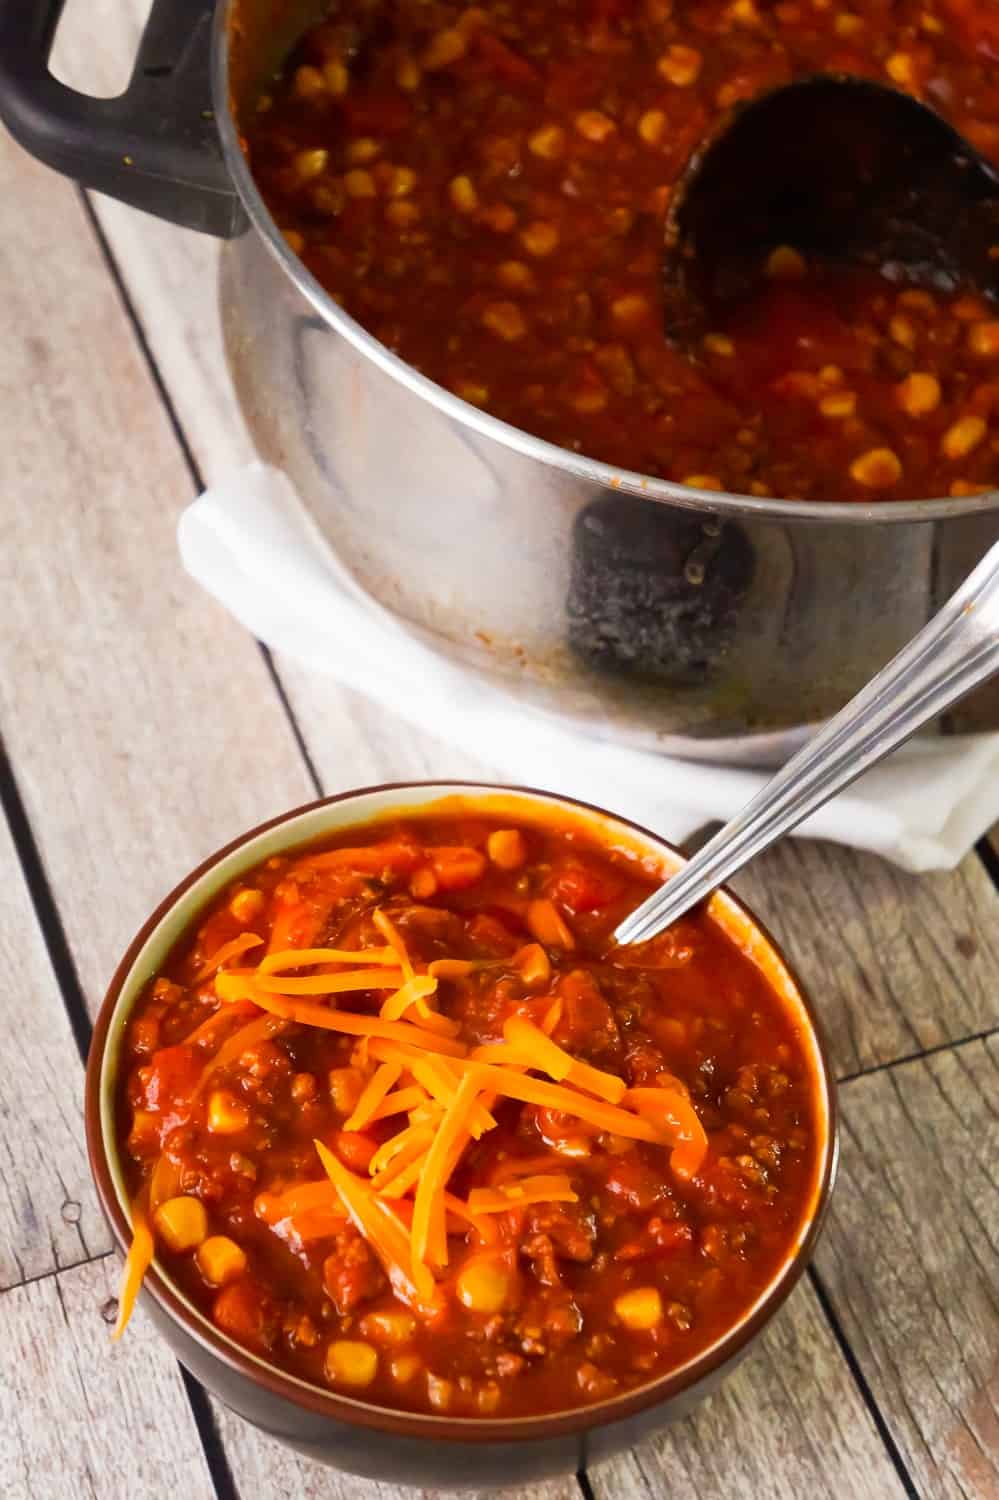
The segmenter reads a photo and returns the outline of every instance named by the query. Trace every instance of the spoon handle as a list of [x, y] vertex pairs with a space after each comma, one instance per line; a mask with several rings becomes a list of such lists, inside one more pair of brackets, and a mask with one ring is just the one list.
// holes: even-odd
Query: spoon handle
[[788, 832], [934, 717], [939, 715], [999, 669], [999, 546], [997, 542], [938, 614], [849, 703], [802, 747], [740, 812], [717, 833], [701, 851], [620, 924], [613, 935], [621, 945], [646, 940], [659, 933], [778, 838]]

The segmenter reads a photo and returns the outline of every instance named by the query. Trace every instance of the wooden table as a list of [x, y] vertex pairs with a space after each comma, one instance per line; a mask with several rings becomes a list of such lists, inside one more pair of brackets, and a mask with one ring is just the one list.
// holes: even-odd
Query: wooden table
[[[178, 513], [200, 487], [250, 456], [220, 360], [212, 244], [80, 191], [37, 166], [0, 137], [0, 283], [4, 290], [0, 472], [4, 509], [0, 726], [3, 735], [0, 936], [4, 993], [0, 1029], [0, 1488], [4, 1500], [361, 1500], [398, 1494], [300, 1461], [218, 1406], [178, 1368], [140, 1311], [122, 1347], [108, 1344], [118, 1266], [88, 1178], [81, 1120], [81, 1062], [104, 986], [129, 937], [164, 892], [208, 852], [251, 824], [320, 793], [383, 780], [490, 773], [258, 646], [181, 573], [173, 535]], [[762, 858], [739, 886], [787, 945], [824, 1014], [842, 1087], [842, 1167], [829, 1221], [815, 1264], [752, 1357], [698, 1416], [620, 1460], [532, 1491], [543, 1500], [652, 1496], [814, 1500], [818, 1497], [999, 1497], [999, 914], [994, 853], [971, 854], [954, 874], [910, 878], [873, 858], [795, 841]], [[69, 76], [113, 90], [134, 40], [142, 0], [93, 0], [63, 48]]]

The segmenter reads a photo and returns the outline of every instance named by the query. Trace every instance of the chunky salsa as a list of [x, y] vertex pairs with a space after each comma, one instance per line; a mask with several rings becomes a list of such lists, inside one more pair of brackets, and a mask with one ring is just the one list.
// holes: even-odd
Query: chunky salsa
[[696, 359], [671, 350], [664, 337], [661, 273], [668, 196], [692, 149], [724, 111], [770, 86], [825, 69], [872, 77], [913, 93], [954, 122], [983, 154], [999, 163], [999, 10], [991, 0], [605, 0], [486, 0], [472, 6], [453, 0], [332, 0], [326, 18], [307, 33], [243, 127], [251, 169], [287, 241], [344, 307], [402, 358], [462, 398], [571, 451], [704, 489], [822, 500], [877, 500], [962, 495], [999, 486], [999, 308], [979, 295], [895, 285], [885, 277], [807, 264], [794, 246], [775, 245], [766, 265], [766, 291], [743, 316], [707, 333]]
[[128, 1023], [117, 1112], [135, 1230], [120, 1305], [123, 1326], [152, 1251], [210, 1320], [240, 1343], [307, 1381], [393, 1407], [466, 1416], [515, 1416], [575, 1408], [633, 1388], [682, 1364], [738, 1321], [788, 1258], [812, 1209], [822, 1139], [808, 1039], [759, 969], [706, 915], [692, 916], [642, 947], [616, 949], [610, 932], [655, 884], [637, 856], [605, 850], [573, 827], [539, 827], [451, 812], [370, 827], [264, 863], [221, 895], [150, 983]]

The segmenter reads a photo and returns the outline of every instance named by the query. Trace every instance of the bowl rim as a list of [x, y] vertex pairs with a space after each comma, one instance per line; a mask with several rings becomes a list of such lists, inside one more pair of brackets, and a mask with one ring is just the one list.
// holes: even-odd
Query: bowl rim
[[[623, 1394], [568, 1411], [507, 1418], [448, 1417], [385, 1407], [323, 1389], [250, 1352], [220, 1331], [190, 1302], [154, 1260], [146, 1274], [142, 1288], [162, 1313], [213, 1358], [266, 1391], [306, 1412], [356, 1427], [400, 1436], [474, 1443], [521, 1443], [578, 1434], [613, 1424], [671, 1400], [727, 1366], [756, 1336], [787, 1299], [806, 1268], [825, 1218], [838, 1164], [838, 1111], [835, 1080], [823, 1029], [807, 992], [770, 931], [741, 900], [723, 886], [720, 893], [783, 967], [809, 1026], [817, 1089], [825, 1104], [825, 1134], [813, 1192], [811, 1217], [802, 1224], [797, 1242], [746, 1316], [679, 1368]], [[172, 888], [138, 930], [115, 970], [95, 1021], [86, 1066], [84, 1108], [88, 1158], [100, 1203], [120, 1252], [128, 1250], [132, 1228], [122, 1208], [109, 1157], [115, 1143], [106, 1141], [103, 1126], [104, 1064], [120, 997], [143, 949], [193, 886], [224, 860], [261, 836], [310, 813], [372, 795], [400, 793], [399, 802], [357, 823], [361, 826], [395, 815], [416, 815], [451, 796], [509, 796], [533, 799], [596, 815], [683, 862], [686, 857], [673, 844], [635, 822], [586, 801], [543, 789], [510, 784], [447, 779], [381, 783], [352, 789], [313, 800], [264, 821], [214, 851]], [[432, 790], [441, 794], [431, 802], [407, 805], [407, 794]]]

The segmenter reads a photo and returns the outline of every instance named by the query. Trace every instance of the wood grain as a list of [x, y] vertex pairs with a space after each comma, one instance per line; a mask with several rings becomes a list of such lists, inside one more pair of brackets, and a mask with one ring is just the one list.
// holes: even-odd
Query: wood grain
[[8, 979], [0, 1012], [0, 1055], [4, 1072], [0, 1089], [0, 1290], [107, 1251], [111, 1244], [91, 1182], [82, 1132], [82, 1072], [78, 1052], [28, 895], [6, 823], [0, 817], [0, 970]]
[[912, 876], [878, 858], [826, 844], [789, 838], [753, 862], [733, 883], [779, 939], [813, 999], [824, 1026], [839, 1077], [999, 1026], [999, 896], [978, 857], [970, 854], [956, 871]]
[[5, 1500], [161, 1500], [217, 1500], [177, 1365], [140, 1310], [132, 1322], [127, 1340], [117, 1347], [109, 1343], [108, 1302], [114, 1296], [118, 1261], [110, 1256], [6, 1292], [0, 1298], [0, 1488]]
[[[296, 1500], [445, 1500], [440, 1491], [398, 1488], [342, 1474], [294, 1454], [258, 1431], [218, 1404], [213, 1408], [240, 1500], [257, 1500], [261, 1497], [293, 1495]], [[583, 1500], [576, 1480], [570, 1476], [564, 1480], [532, 1485], [529, 1490], [513, 1489], [461, 1492], [470, 1500], [490, 1500], [494, 1496], [507, 1500]]]
[[840, 1175], [817, 1265], [841, 1324], [922, 1496], [981, 1500], [999, 1492], [999, 1036], [855, 1080], [841, 1090], [842, 1148]]
[[639, 1500], [639, 1496], [710, 1500], [724, 1496], [743, 1496], [758, 1500], [789, 1500], [830, 1496], [895, 1500], [905, 1493], [809, 1286], [802, 1284], [734, 1375], [693, 1416], [622, 1458], [591, 1468], [588, 1475], [596, 1500]]
[[264, 661], [252, 640], [183, 576], [173, 534], [179, 508], [191, 497], [190, 481], [175, 438], [73, 188], [45, 171], [3, 136], [0, 142], [0, 279], [5, 288], [5, 337], [0, 362], [4, 439], [0, 454], [0, 488], [18, 500], [8, 508], [0, 577], [5, 613], [0, 645], [0, 722], [88, 998], [95, 1005], [116, 960], [135, 929], [173, 882], [219, 844], [266, 816], [308, 799], [313, 792]]

